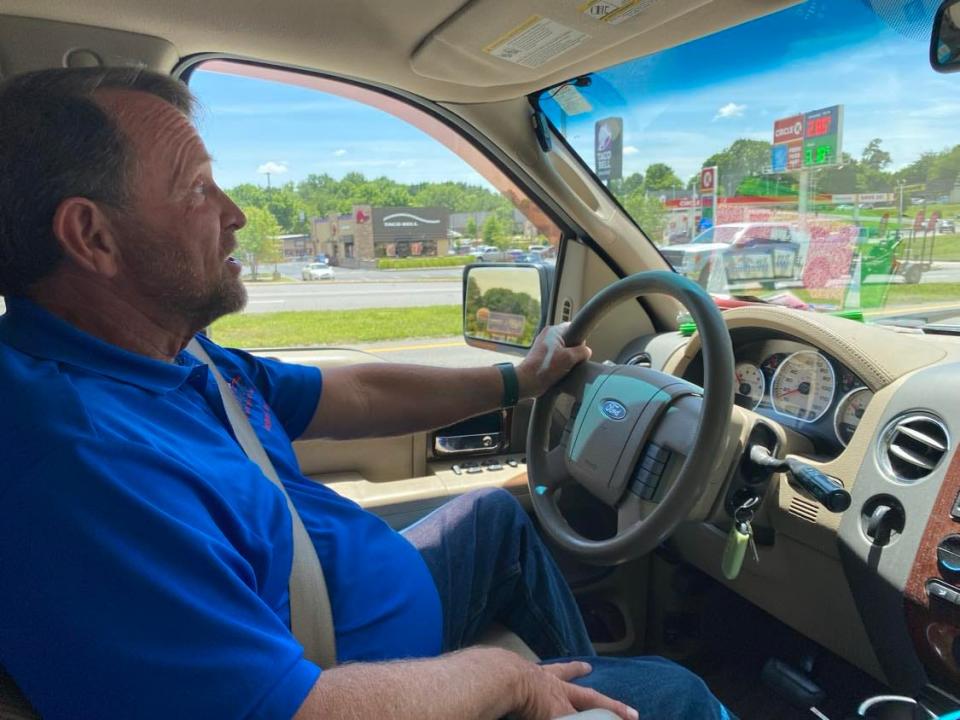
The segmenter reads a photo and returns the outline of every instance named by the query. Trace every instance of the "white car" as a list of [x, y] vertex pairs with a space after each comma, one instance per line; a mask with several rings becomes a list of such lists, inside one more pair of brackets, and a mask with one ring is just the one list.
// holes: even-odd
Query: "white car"
[[333, 280], [335, 276], [333, 268], [328, 264], [315, 262], [305, 266], [302, 271], [302, 278], [304, 281], [317, 280]]

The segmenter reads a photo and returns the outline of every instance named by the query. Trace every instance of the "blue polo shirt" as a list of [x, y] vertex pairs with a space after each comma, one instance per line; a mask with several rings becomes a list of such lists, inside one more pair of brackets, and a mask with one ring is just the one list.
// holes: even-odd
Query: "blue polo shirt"
[[[244, 454], [230, 431], [217, 388], [205, 365], [185, 351], [169, 364], [123, 350], [82, 332], [26, 300], [9, 299], [0, 334], [0, 660], [44, 718], [288, 718], [295, 713], [319, 675], [289, 631], [288, 579], [292, 556], [290, 517], [282, 495]], [[432, 579], [417, 550], [379, 519], [301, 474], [290, 442], [305, 431], [323, 388], [319, 370], [254, 357], [200, 340], [234, 390], [311, 535], [325, 573], [331, 599], [339, 662], [436, 655], [441, 649], [441, 605]]]

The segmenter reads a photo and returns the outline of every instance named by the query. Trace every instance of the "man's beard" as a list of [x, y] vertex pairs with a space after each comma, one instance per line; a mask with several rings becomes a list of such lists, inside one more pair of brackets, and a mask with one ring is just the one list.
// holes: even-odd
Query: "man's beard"
[[239, 276], [231, 275], [225, 266], [218, 282], [202, 291], [191, 293], [184, 292], [171, 298], [170, 308], [179, 312], [183, 318], [191, 321], [193, 327], [199, 330], [208, 326], [216, 320], [226, 315], [240, 311], [245, 307], [247, 300], [247, 291]]
[[128, 259], [128, 266], [135, 276], [139, 291], [155, 304], [154, 310], [169, 318], [185, 322], [196, 332], [206, 327], [223, 316], [242, 310], [247, 303], [247, 291], [238, 274], [234, 274], [227, 262], [221, 263], [219, 276], [214, 280], [201, 276], [191, 260], [173, 248], [148, 242], [142, 244], [133, 258]]

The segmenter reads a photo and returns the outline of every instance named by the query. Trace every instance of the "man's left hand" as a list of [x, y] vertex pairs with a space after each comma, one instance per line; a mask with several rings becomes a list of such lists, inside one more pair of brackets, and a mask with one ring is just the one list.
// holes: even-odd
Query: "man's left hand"
[[559, 325], [545, 327], [538, 335], [526, 357], [517, 367], [520, 393], [521, 398], [538, 397], [567, 374], [575, 366], [591, 357], [591, 350], [584, 343], [570, 348], [565, 345], [563, 338], [570, 325], [567, 321]]

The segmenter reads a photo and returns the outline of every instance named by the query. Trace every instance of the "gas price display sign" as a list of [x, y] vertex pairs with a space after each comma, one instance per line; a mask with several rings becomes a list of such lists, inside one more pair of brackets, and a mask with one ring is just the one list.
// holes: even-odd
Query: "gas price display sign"
[[804, 167], [814, 167], [839, 164], [841, 156], [840, 151], [842, 135], [843, 106], [837, 105], [804, 114], [804, 121], [805, 128], [804, 137], [804, 154], [803, 159]]
[[837, 105], [785, 118], [775, 121], [771, 164], [773, 172], [781, 172], [839, 164], [841, 156], [842, 128], [843, 124], [843, 105]]

